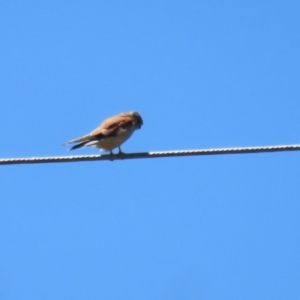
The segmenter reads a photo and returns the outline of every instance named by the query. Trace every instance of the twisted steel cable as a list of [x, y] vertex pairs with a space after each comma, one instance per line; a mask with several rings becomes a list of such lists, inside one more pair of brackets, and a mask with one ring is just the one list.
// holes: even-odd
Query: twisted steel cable
[[170, 157], [211, 155], [232, 154], [263, 153], [272, 152], [295, 151], [300, 151], [300, 145], [279, 145], [277, 146], [247, 147], [233, 148], [200, 149], [198, 150], [190, 150], [168, 151], [150, 152], [130, 153], [119, 156], [117, 154], [113, 155], [108, 154], [104, 155], [91, 155], [69, 156], [40, 157], [22, 158], [12, 158], [0, 159], [0, 165], [25, 164], [52, 163], [78, 162], [83, 161], [96, 161], [111, 160], [109, 161], [126, 159], [149, 158]]

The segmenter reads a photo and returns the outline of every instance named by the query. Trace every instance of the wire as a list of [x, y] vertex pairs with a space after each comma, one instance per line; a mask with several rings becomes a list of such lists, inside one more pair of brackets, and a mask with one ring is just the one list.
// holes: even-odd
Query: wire
[[237, 148], [221, 148], [211, 149], [189, 150], [170, 151], [154, 152], [150, 152], [130, 153], [119, 156], [117, 154], [113, 155], [92, 155], [70, 156], [46, 157], [18, 158], [14, 158], [0, 159], [0, 165], [25, 164], [52, 163], [78, 162], [83, 161], [98, 161], [111, 160], [109, 161], [118, 160], [144, 158], [174, 157], [188, 156], [232, 154], [262, 153], [271, 152], [296, 151], [300, 151], [300, 145], [279, 145], [277, 146], [249, 147]]

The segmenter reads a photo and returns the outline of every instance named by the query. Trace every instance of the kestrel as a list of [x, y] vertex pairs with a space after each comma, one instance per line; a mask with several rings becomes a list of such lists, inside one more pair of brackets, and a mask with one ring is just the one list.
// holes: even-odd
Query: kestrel
[[73, 143], [78, 143], [68, 150], [73, 150], [79, 148], [88, 146], [92, 146], [106, 150], [113, 154], [112, 150], [117, 147], [120, 149], [118, 155], [122, 155], [123, 153], [120, 147], [133, 133], [136, 129], [140, 129], [143, 124], [143, 120], [139, 113], [135, 111], [124, 113], [120, 113], [120, 114], [106, 119], [102, 122], [100, 126], [93, 131], [91, 133], [76, 139], [70, 141], [62, 145], [65, 145]]

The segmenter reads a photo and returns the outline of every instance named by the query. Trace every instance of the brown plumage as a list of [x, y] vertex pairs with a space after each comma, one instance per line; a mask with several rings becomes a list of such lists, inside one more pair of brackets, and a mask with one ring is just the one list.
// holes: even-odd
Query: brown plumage
[[93, 131], [91, 133], [76, 139], [70, 141], [62, 145], [65, 145], [73, 143], [78, 143], [69, 149], [72, 150], [83, 147], [88, 146], [95, 146], [95, 147], [110, 151], [112, 154], [112, 150], [117, 147], [119, 148], [119, 153], [122, 153], [120, 146], [131, 136], [136, 129], [140, 129], [143, 124], [143, 121], [139, 113], [135, 111], [131, 111], [133, 112], [124, 113], [108, 118], [102, 122], [100, 126]]

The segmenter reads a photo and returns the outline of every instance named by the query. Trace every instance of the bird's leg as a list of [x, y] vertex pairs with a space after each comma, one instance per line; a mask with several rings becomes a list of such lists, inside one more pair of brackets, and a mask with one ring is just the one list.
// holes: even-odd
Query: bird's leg
[[110, 152], [111, 159], [110, 157], [111, 162], [112, 161], [115, 159], [113, 159], [114, 155], [112, 149]]
[[124, 151], [123, 153], [120, 147], [120, 146], [118, 147], [119, 149], [118, 157], [123, 158], [125, 154]]

